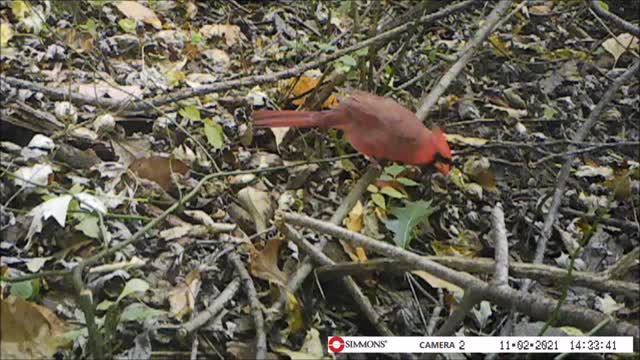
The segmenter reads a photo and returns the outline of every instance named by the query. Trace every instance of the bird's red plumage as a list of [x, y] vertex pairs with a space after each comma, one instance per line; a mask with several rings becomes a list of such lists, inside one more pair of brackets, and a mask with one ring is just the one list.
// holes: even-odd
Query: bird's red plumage
[[298, 111], [258, 111], [254, 113], [254, 125], [258, 127], [291, 127], [304, 128], [308, 127], [333, 128], [343, 130], [347, 139], [358, 152], [379, 159], [386, 159], [412, 165], [435, 165], [438, 170], [445, 175], [449, 174], [452, 154], [445, 135], [438, 127], [432, 131], [426, 128], [413, 113], [393, 100], [363, 92], [356, 92], [340, 104], [336, 109], [320, 112]]

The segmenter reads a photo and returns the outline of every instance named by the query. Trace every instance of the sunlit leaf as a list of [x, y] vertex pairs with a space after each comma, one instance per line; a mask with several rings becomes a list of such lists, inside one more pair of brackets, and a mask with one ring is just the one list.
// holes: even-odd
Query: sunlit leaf
[[401, 173], [406, 169], [406, 167], [401, 165], [395, 164], [392, 165], [387, 167], [384, 170], [385, 173], [391, 175], [389, 176], [395, 177], [399, 175]]
[[207, 138], [208, 143], [216, 149], [221, 149], [224, 145], [224, 132], [222, 126], [210, 119], [204, 119], [204, 131]]
[[393, 198], [402, 199], [407, 197], [407, 196], [394, 188], [389, 186], [384, 186], [380, 191], [380, 193], [387, 195]]
[[378, 193], [374, 193], [371, 197], [372, 201], [379, 207], [383, 209], [386, 209], [385, 197]]
[[201, 116], [200, 112], [198, 108], [194, 106], [186, 106], [179, 111], [180, 116], [187, 119], [195, 121], [199, 121], [201, 120]]
[[150, 286], [145, 280], [135, 278], [128, 281], [118, 298], [117, 298], [116, 302], [118, 302], [124, 298], [134, 293], [139, 293], [137, 292], [144, 293], [149, 289]]

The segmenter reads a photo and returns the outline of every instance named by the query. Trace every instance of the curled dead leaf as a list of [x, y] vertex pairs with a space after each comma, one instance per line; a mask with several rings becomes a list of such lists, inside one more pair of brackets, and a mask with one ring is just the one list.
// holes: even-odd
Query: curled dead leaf
[[156, 182], [166, 191], [168, 191], [172, 188], [173, 184], [172, 174], [176, 173], [178, 174], [185, 175], [190, 169], [185, 163], [179, 160], [166, 158], [158, 156], [154, 156], [146, 158], [135, 160], [130, 166], [129, 169], [133, 171], [136, 175], [142, 178]]

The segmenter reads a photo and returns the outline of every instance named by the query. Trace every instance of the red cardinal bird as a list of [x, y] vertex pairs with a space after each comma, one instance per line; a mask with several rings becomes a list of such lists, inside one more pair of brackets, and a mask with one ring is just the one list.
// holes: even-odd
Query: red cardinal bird
[[358, 152], [374, 158], [390, 160], [417, 166], [432, 165], [445, 176], [450, 173], [452, 154], [445, 135], [437, 126], [432, 131], [426, 128], [413, 113], [393, 100], [358, 91], [344, 101], [335, 109], [321, 112], [305, 111], [256, 111], [253, 116], [255, 127], [333, 128], [343, 130], [347, 139]]

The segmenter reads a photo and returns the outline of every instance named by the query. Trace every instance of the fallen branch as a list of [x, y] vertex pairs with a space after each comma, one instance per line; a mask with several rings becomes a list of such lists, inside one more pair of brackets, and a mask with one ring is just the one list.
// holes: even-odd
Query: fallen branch
[[[346, 262], [328, 266], [321, 266], [315, 269], [318, 277], [322, 279], [331, 279], [348, 275], [354, 276], [358, 275], [362, 276], [374, 272], [402, 272], [418, 270], [415, 266], [393, 259], [377, 258], [361, 263]], [[633, 300], [640, 300], [640, 285], [633, 282], [616, 280], [614, 276], [607, 276], [611, 272], [598, 273], [574, 271], [572, 275], [572, 285], [625, 296]], [[509, 262], [509, 275], [518, 278], [527, 278], [535, 280], [556, 283], [566, 278], [567, 270], [543, 264], [534, 264], [519, 262]], [[467, 258], [451, 256], [423, 256], [425, 260], [433, 261], [452, 269], [472, 273], [492, 274], [495, 270], [496, 262], [488, 258]], [[637, 252], [630, 257], [637, 262]]]
[[[449, 269], [437, 263], [427, 260], [420, 256], [397, 247], [342, 228], [334, 225], [305, 216], [291, 213], [282, 213], [281, 215], [287, 223], [304, 227], [345, 240], [355, 246], [361, 246], [376, 253], [408, 263], [435, 276], [465, 289], [472, 288], [477, 291], [480, 298], [508, 308], [513, 308], [536, 319], [548, 319], [556, 305], [557, 301], [541, 296], [525, 294], [507, 287], [497, 287], [480, 280], [469, 274]], [[558, 322], [559, 326], [568, 325], [584, 329], [591, 329], [610, 317], [599, 312], [581, 307], [565, 304], [560, 307], [561, 316]], [[635, 325], [622, 321], [608, 323], [600, 332], [605, 336], [633, 336], [637, 343], [640, 339], [640, 329]]]
[[599, 16], [612, 23], [619, 28], [632, 34], [636, 36], [636, 37], [640, 37], [640, 28], [630, 23], [616, 15], [606, 10], [600, 5], [601, 1], [597, 0], [592, 0], [591, 5], [592, 10]]

